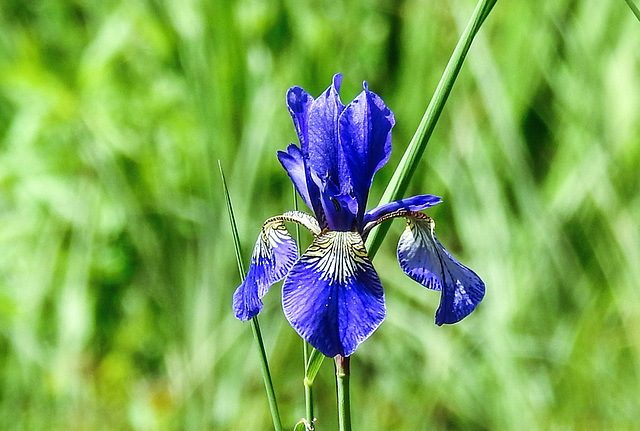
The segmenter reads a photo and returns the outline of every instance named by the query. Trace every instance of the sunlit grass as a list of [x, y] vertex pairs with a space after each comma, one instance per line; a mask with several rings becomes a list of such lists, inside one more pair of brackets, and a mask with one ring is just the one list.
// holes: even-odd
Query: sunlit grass
[[[267, 429], [271, 420], [249, 326], [233, 319], [230, 299], [239, 277], [215, 160], [224, 163], [245, 256], [249, 255], [262, 220], [291, 208], [291, 185], [274, 154], [296, 138], [283, 98], [287, 88], [298, 83], [317, 96], [335, 72], [344, 72], [343, 99], [351, 100], [365, 79], [396, 113], [393, 159], [375, 178], [370, 205], [379, 199], [418, 123], [475, 2], [281, 2], [276, 8], [260, 2], [71, 2], [44, 0], [34, 4], [8, 0], [0, 11], [0, 430]], [[439, 296], [405, 277], [393, 257], [401, 223], [394, 224], [375, 259], [388, 302], [388, 319], [352, 358], [353, 429], [407, 430], [424, 429], [628, 429], [636, 426], [640, 365], [640, 229], [640, 200], [637, 169], [640, 164], [640, 25], [624, 2], [551, 2], [499, 2], [476, 39], [407, 194], [430, 193], [443, 196], [445, 202], [432, 210], [440, 240], [485, 280], [488, 294], [478, 310], [458, 325], [437, 328], [432, 322]], [[261, 325], [286, 429], [304, 416], [302, 345], [282, 314], [277, 287], [266, 296]], [[333, 370], [326, 360], [313, 384], [319, 430], [336, 430]]]

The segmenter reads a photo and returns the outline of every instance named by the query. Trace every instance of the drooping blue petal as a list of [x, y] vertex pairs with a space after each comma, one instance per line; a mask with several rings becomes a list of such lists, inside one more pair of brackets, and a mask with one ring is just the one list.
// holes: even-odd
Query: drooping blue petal
[[342, 74], [336, 74], [333, 78], [333, 83], [316, 99], [312, 103], [308, 110], [308, 168], [314, 172], [318, 178], [323, 179], [327, 178], [336, 185], [340, 185], [340, 166], [343, 162], [338, 133], [338, 119], [344, 108], [339, 95], [339, 91], [342, 78]]
[[305, 90], [298, 86], [294, 86], [289, 89], [287, 93], [287, 105], [295, 126], [300, 141], [302, 153], [306, 155], [308, 152], [308, 147], [309, 143], [308, 138], [308, 113], [309, 109], [314, 99]]
[[365, 81], [363, 85], [363, 90], [344, 110], [339, 120], [339, 133], [341, 146], [349, 173], [351, 181], [350, 185], [345, 182], [341, 184], [343, 193], [348, 191], [345, 187], [352, 186], [354, 195], [358, 202], [358, 220], [362, 220], [365, 210], [369, 191], [375, 172], [387, 162], [391, 153], [391, 130], [395, 123], [394, 115], [379, 96], [369, 90]]
[[326, 356], [332, 357], [338, 354], [348, 357], [380, 325], [385, 316], [384, 293], [378, 276], [368, 256], [360, 235], [355, 232], [328, 231], [316, 237], [310, 246], [291, 269], [283, 284], [283, 308], [286, 317], [294, 329], [313, 346]]
[[233, 307], [236, 318], [243, 320], [249, 320], [260, 312], [262, 308], [261, 298], [266, 294], [271, 285], [285, 277], [297, 259], [297, 245], [288, 232], [281, 217], [275, 217], [266, 221], [255, 245], [252, 255], [250, 267], [244, 281], [235, 291], [233, 297]]
[[456, 323], [461, 320], [473, 311], [484, 296], [485, 286], [481, 279], [471, 270], [458, 262], [451, 255], [441, 244], [435, 236], [433, 220], [425, 216], [420, 218], [412, 217], [407, 217], [407, 226], [399, 241], [398, 248], [398, 258], [400, 265], [406, 274], [413, 279], [428, 288], [442, 291], [441, 302], [436, 314], [436, 325]]
[[309, 188], [307, 182], [307, 174], [301, 150], [294, 144], [290, 144], [287, 148], [287, 152], [279, 151], [277, 152], [277, 156], [280, 162], [288, 174], [299, 194], [310, 209], [315, 211], [314, 203], [317, 207], [318, 202], [312, 202], [309, 192]]
[[233, 295], [233, 308], [235, 316], [238, 319], [244, 321], [248, 320], [260, 313], [264, 305], [258, 295], [258, 290], [259, 280], [257, 280], [257, 274], [252, 263], [243, 282], [235, 291]]
[[385, 216], [397, 211], [403, 210], [414, 211], [419, 211], [436, 205], [442, 202], [441, 198], [437, 196], [428, 194], [424, 194], [422, 195], [418, 195], [381, 205], [369, 211], [364, 215], [363, 224], [365, 225], [370, 222], [374, 222]]

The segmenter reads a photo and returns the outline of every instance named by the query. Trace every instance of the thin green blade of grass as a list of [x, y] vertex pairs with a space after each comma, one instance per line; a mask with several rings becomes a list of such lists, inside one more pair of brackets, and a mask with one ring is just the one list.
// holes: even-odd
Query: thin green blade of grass
[[[495, 4], [498, 0], [480, 0], [475, 9], [469, 22], [460, 38], [448, 63], [422, 119], [399, 164], [395, 171], [380, 200], [379, 205], [399, 199], [403, 196], [423, 154], [450, 93], [474, 38]], [[375, 256], [391, 224], [385, 223], [373, 229], [367, 240], [367, 248], [371, 257]]]
[[226, 203], [234, 244], [235, 253], [239, 272], [241, 280], [244, 280], [245, 275], [245, 271], [237, 226], [228, 189], [228, 188], [220, 160], [218, 160], [218, 164]]
[[638, 21], [640, 21], [640, 11], [637, 6], [636, 6], [632, 0], [625, 0], [627, 4], [635, 16]]
[[[254, 316], [251, 320], [252, 328], [261, 363], [261, 369], [266, 390], [274, 428], [277, 431], [282, 431], [283, 429], [276, 398], [266, 353], [257, 316]], [[244, 280], [245, 273], [236, 222], [226, 181], [220, 160], [218, 160], [218, 164], [228, 213], [234, 241], [234, 246], [241, 280]]]

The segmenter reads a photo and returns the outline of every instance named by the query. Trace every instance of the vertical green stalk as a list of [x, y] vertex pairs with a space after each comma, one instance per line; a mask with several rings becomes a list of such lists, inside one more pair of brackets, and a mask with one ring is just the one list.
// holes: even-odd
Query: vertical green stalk
[[338, 354], [335, 359], [336, 365], [337, 398], [338, 402], [339, 430], [342, 431], [351, 431], [351, 422], [350, 399], [349, 385], [350, 369], [350, 357], [344, 357]]
[[[266, 353], [257, 316], [254, 316], [251, 321], [254, 338], [259, 355], [261, 364], [261, 369], [273, 422], [275, 431], [282, 431], [283, 429], [276, 398]], [[221, 164], [220, 160], [218, 161], [219, 168], [231, 226], [235, 249], [237, 262], [241, 280], [244, 280], [245, 272], [238, 233], [229, 193], [226, 181]]]
[[[498, 0], [480, 0], [477, 5], [469, 22], [459, 40], [440, 80], [433, 96], [419, 125], [380, 201], [379, 205], [400, 199], [405, 193], [411, 178], [416, 169], [439, 118], [474, 38], [493, 7]], [[391, 223], [384, 223], [373, 229], [370, 234], [367, 241], [367, 247], [370, 257], [373, 258], [389, 228]]]
[[[315, 418], [314, 416], [313, 399], [313, 382], [305, 378], [304, 380], [305, 402], [305, 412], [307, 421], [312, 424]], [[310, 347], [308, 343], [303, 339], [303, 345], [305, 364], [305, 376], [306, 374], [306, 368], [309, 361], [309, 353]]]
[[[309, 362], [310, 350], [310, 346], [306, 340], [302, 339], [303, 345], [303, 353], [305, 372], [304, 386], [305, 402], [305, 413], [308, 423], [313, 424], [314, 419], [313, 396], [313, 381], [306, 378], [307, 369]], [[296, 233], [296, 242], [300, 248], [301, 246], [300, 229], [298, 224], [295, 225]], [[293, 196], [294, 208], [297, 212], [298, 208], [297, 191], [294, 185], [293, 190]]]

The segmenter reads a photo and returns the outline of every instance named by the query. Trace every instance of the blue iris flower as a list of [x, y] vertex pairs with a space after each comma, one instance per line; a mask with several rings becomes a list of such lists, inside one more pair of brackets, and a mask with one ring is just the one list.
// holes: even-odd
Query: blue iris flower
[[[388, 161], [391, 151], [391, 130], [395, 123], [394, 116], [379, 96], [369, 90], [366, 81], [361, 93], [346, 106], [340, 101], [339, 90], [342, 76], [337, 74], [328, 88], [316, 100], [300, 87], [289, 88], [287, 102], [300, 142], [300, 148], [292, 143], [285, 152], [279, 150], [278, 157], [301, 197], [316, 216], [295, 210], [267, 220], [263, 225], [252, 255], [251, 264], [245, 280], [233, 294], [233, 308], [237, 319], [247, 320], [258, 314], [263, 305], [261, 300], [272, 284], [284, 278], [282, 297], [284, 314], [294, 329], [313, 346], [326, 356], [349, 356], [382, 322], [385, 316], [384, 291], [363, 243], [371, 229], [381, 222], [397, 217], [406, 218], [406, 228], [399, 241], [397, 253], [400, 266], [408, 276], [428, 288], [441, 291], [441, 302], [436, 314], [436, 325], [456, 323], [474, 310], [485, 294], [485, 285], [473, 271], [456, 261], [435, 237], [433, 220], [420, 211], [440, 203], [442, 199], [433, 195], [420, 195], [385, 204], [366, 212], [367, 199], [374, 174]], [[307, 228], [314, 236], [312, 243], [299, 258], [296, 244], [285, 227], [285, 222], [295, 222]]]

